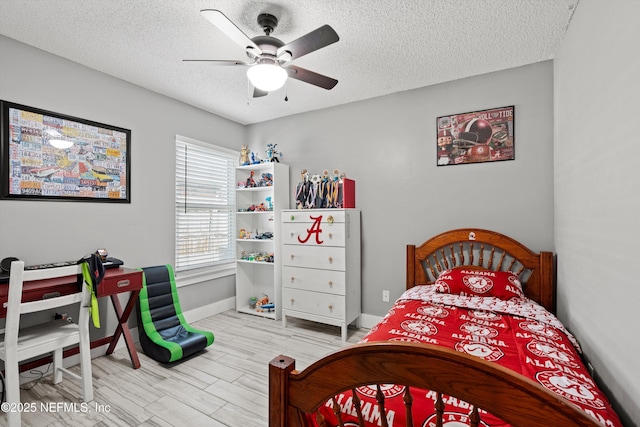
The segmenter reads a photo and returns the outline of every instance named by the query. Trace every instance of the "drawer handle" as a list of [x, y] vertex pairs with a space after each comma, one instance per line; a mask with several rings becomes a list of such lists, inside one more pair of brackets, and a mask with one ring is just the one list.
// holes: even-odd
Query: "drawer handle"
[[334, 217], [331, 215], [329, 215], [327, 219], [327, 221], [329, 224], [333, 224], [334, 222]]
[[294, 254], [291, 254], [290, 257], [292, 261], [294, 258]]
[[294, 237], [295, 233], [293, 232], [291, 232], [291, 237]]
[[332, 233], [328, 233], [328, 236], [331, 240], [332, 238]]
[[292, 297], [291, 300], [290, 299], [292, 306], [294, 302], [294, 300]]
[[295, 278], [293, 275], [291, 278], [291, 279], [292, 284], [295, 280]]
[[118, 281], [116, 285], [117, 285], [118, 288], [125, 287], [129, 285], [130, 285], [130, 280], [126, 279], [124, 280]]
[[295, 216], [293, 215], [291, 215], [290, 218], [291, 221], [294, 221], [295, 220]]
[[331, 281], [328, 282], [329, 287], [332, 287], [333, 286], [333, 282]]
[[333, 310], [333, 306], [331, 305], [328, 306], [329, 311], [332, 311]]
[[331, 256], [329, 257], [328, 258], [329, 263], [332, 263], [333, 262], [333, 258]]

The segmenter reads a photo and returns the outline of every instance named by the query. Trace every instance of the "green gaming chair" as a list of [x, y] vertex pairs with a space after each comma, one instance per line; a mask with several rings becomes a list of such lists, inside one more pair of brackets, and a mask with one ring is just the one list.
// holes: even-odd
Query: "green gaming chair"
[[139, 295], [138, 308], [138, 322], [139, 340], [145, 354], [157, 361], [165, 363], [179, 360], [192, 355], [204, 349], [213, 343], [214, 339], [213, 333], [196, 329], [187, 324], [182, 314], [175, 282], [173, 269], [170, 265], [143, 268], [143, 287]]

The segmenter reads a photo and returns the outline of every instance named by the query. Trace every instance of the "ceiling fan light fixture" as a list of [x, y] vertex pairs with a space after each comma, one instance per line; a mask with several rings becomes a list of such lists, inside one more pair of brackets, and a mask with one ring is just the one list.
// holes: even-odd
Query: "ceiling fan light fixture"
[[267, 92], [274, 91], [281, 88], [286, 82], [288, 75], [286, 71], [281, 66], [270, 63], [261, 63], [250, 67], [247, 71], [248, 78], [254, 87]]

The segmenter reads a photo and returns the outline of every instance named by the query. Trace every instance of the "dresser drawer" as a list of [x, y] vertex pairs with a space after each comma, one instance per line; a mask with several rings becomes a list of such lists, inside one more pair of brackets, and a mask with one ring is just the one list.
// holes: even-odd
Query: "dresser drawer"
[[322, 247], [318, 246], [312, 247], [308, 247], [297, 245], [283, 245], [282, 265], [287, 266], [345, 271], [346, 261], [346, 252], [344, 248], [336, 247]]
[[343, 320], [345, 317], [345, 300], [344, 296], [287, 288], [283, 288], [283, 309], [288, 310], [293, 310], [301, 312]]
[[304, 268], [284, 266], [282, 272], [282, 277], [283, 287], [320, 292], [330, 293], [338, 295], [345, 295], [346, 277], [346, 273], [342, 271], [309, 269]]
[[143, 272], [139, 270], [124, 268], [119, 268], [115, 269], [108, 269], [103, 279], [97, 288], [97, 297], [105, 296], [141, 289], [142, 287], [142, 278]]
[[345, 223], [332, 223], [334, 224], [323, 223], [318, 226], [312, 223], [285, 222], [282, 225], [281, 235], [283, 244], [294, 244], [312, 246], [345, 246]]
[[310, 210], [294, 210], [283, 211], [281, 219], [283, 223], [312, 223], [316, 222], [318, 217], [321, 217], [320, 224], [343, 223], [345, 222], [346, 212], [340, 209], [314, 209]]

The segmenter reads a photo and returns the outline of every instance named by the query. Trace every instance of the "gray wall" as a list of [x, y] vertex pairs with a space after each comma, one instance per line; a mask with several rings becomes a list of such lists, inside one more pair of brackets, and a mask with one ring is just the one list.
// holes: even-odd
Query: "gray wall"
[[[245, 137], [245, 127], [238, 124], [31, 47], [0, 35], [0, 99], [6, 100], [129, 129], [132, 133], [131, 162], [131, 204], [24, 201], [0, 201], [0, 258], [15, 256], [30, 264], [78, 259], [100, 247], [106, 247], [112, 255], [121, 259], [130, 267], [141, 267], [174, 262], [174, 219], [175, 135], [179, 134], [238, 150]], [[183, 310], [234, 296], [233, 280], [224, 277], [217, 286], [195, 285], [180, 289]]]
[[[476, 227], [492, 229], [514, 237], [537, 251], [553, 249], [553, 63], [548, 61], [531, 65], [318, 111], [248, 126], [248, 140], [253, 150], [263, 149], [267, 143], [277, 143], [284, 156], [282, 160], [290, 165], [292, 194], [303, 168], [316, 173], [337, 168], [356, 181], [356, 206], [362, 210], [362, 305], [364, 313], [382, 316], [392, 303], [382, 303], [382, 289], [391, 290], [391, 301], [400, 296], [405, 286], [405, 246], [410, 243], [419, 244], [431, 236], [453, 228]], [[515, 104], [515, 138], [516, 160], [482, 164], [474, 164], [436, 167], [436, 117], [444, 115]]]
[[640, 234], [638, 215], [640, 208], [640, 141], [638, 134], [640, 111], [640, 57], [640, 28], [637, 23], [640, 12], [640, 2], [629, 0], [600, 1], [596, 0], [582, 0], [577, 8], [565, 40], [555, 60], [555, 241], [558, 257], [559, 317], [577, 336], [599, 375], [619, 403], [618, 410], [628, 426], [635, 425], [640, 421], [640, 346], [637, 315], [640, 298], [637, 257]]

